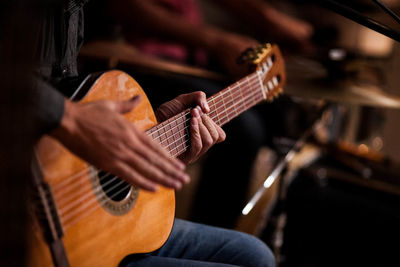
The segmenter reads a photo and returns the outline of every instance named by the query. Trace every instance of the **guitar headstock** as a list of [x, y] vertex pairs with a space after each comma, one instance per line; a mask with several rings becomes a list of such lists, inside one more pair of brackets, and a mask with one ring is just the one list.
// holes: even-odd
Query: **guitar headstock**
[[269, 44], [263, 44], [253, 48], [249, 48], [243, 53], [239, 59], [239, 63], [243, 63], [248, 62], [256, 66], [256, 71], [259, 76], [263, 82], [263, 94], [266, 100], [272, 100], [278, 96], [283, 92], [283, 87], [286, 82], [286, 77], [284, 61], [282, 55], [278, 46]]

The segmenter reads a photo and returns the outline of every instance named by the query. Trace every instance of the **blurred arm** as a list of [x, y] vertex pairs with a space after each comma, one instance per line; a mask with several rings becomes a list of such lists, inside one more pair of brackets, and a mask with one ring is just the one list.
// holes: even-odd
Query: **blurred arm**
[[282, 41], [295, 42], [307, 46], [309, 45], [309, 41], [313, 33], [313, 29], [312, 25], [304, 21], [288, 15], [276, 9], [262, 0], [213, 0], [212, 2], [216, 3], [235, 14], [237, 16], [241, 17], [250, 23], [260, 34], [267, 33], [272, 34]]
[[206, 49], [208, 53], [217, 58], [221, 66], [231, 75], [237, 77], [243, 76], [243, 74], [247, 74], [247, 70], [236, 64], [237, 57], [247, 48], [257, 45], [259, 43], [252, 38], [235, 33], [225, 31], [203, 23], [199, 24], [192, 23], [162, 7], [149, 1], [131, 0], [119, 0], [111, 3], [115, 14], [123, 23], [125, 27], [127, 26], [138, 31], [143, 31], [148, 35], [158, 37], [165, 37], [180, 42], [186, 46], [199, 47]]
[[196, 24], [189, 22], [185, 19], [150, 1], [132, 0], [118, 0], [116, 1], [112, 1], [112, 7], [114, 12], [124, 25], [129, 27], [137, 31], [150, 32], [153, 36], [164, 37], [182, 42], [188, 45], [202, 47], [212, 51], [215, 46], [218, 38], [223, 32], [213, 27], [203, 24]]

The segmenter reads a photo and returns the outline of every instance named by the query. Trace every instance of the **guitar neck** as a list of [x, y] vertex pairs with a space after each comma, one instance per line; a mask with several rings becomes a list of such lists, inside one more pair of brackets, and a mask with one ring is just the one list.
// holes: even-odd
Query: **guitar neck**
[[[264, 94], [262, 81], [257, 72], [249, 75], [207, 99], [210, 109], [209, 116], [217, 125], [222, 126], [245, 111], [249, 109], [262, 101], [266, 98]], [[188, 109], [155, 126], [147, 131], [148, 134], [170, 152], [170, 154], [176, 157], [183, 153], [189, 148], [190, 144], [189, 140], [190, 109]]]

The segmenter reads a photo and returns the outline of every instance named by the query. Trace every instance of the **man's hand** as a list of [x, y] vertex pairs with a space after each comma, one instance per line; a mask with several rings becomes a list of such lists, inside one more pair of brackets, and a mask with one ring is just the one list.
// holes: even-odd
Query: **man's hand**
[[212, 53], [218, 60], [221, 65], [230, 75], [236, 79], [242, 78], [244, 76], [249, 74], [249, 66], [246, 64], [241, 65], [237, 64], [237, 60], [239, 57], [246, 49], [254, 47], [259, 44], [256, 40], [249, 37], [238, 34], [220, 31], [219, 33], [214, 36], [215, 40], [213, 43], [213, 47], [210, 49]]
[[66, 100], [64, 115], [60, 126], [50, 134], [59, 141], [72, 152], [86, 161], [100, 169], [111, 173], [146, 190], [157, 191], [157, 184], [176, 189], [181, 188], [183, 183], [188, 183], [190, 178], [184, 171], [185, 165], [177, 159], [175, 159], [164, 149], [143, 132], [137, 128], [121, 115], [129, 112], [139, 103], [140, 99], [136, 97], [129, 101], [99, 101], [82, 104], [77, 104]]
[[[259, 24], [265, 27], [264, 31], [268, 34], [270, 34], [276, 38], [281, 41], [298, 45], [301, 50], [307, 51], [312, 49], [311, 39], [313, 35], [314, 30], [312, 25], [305, 21], [291, 16], [277, 10], [273, 8], [266, 4], [264, 4], [260, 11], [263, 14], [264, 22]], [[262, 28], [259, 30], [262, 31]]]
[[190, 137], [191, 137], [189, 150], [180, 156], [180, 159], [187, 164], [192, 163], [205, 153], [210, 147], [217, 143], [224, 141], [226, 137], [226, 135], [222, 128], [215, 123], [207, 114], [210, 110], [206, 100], [206, 96], [204, 92], [197, 91], [193, 93], [181, 95], [174, 99], [161, 105], [156, 112], [157, 119], [161, 122], [181, 112], [189, 107], [196, 107], [191, 110], [190, 133]]

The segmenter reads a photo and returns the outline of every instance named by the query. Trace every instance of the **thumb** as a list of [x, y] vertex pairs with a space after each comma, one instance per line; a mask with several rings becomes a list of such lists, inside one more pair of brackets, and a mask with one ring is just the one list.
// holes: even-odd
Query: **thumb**
[[140, 95], [137, 95], [135, 96], [129, 100], [116, 102], [115, 109], [115, 111], [121, 114], [124, 114], [129, 112], [132, 110], [140, 103], [141, 99]]

